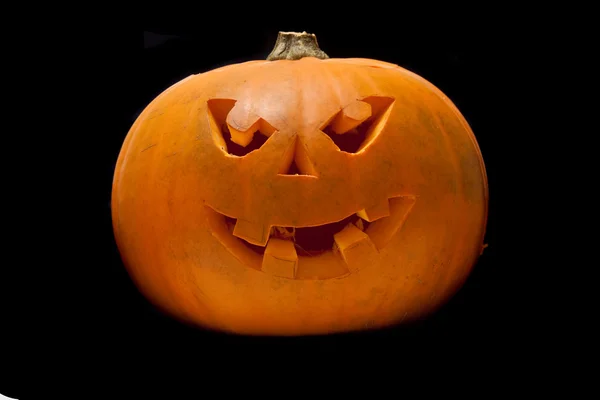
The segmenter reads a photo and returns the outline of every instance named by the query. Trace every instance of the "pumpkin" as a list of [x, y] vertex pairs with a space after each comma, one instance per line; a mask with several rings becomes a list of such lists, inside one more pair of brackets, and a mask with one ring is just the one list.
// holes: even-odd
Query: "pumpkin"
[[280, 32], [274, 50], [266, 60], [251, 61], [227, 66], [184, 79], [165, 90], [144, 109], [128, 132], [116, 163], [112, 192], [112, 214], [115, 238], [125, 267], [138, 288], [154, 305], [178, 320], [211, 330], [254, 335], [308, 335], [378, 328], [428, 317], [459, 290], [482, 252], [487, 217], [488, 191], [484, 163], [473, 132], [457, 108], [438, 88], [419, 76], [396, 65], [377, 60], [330, 58], [319, 48], [314, 34]]

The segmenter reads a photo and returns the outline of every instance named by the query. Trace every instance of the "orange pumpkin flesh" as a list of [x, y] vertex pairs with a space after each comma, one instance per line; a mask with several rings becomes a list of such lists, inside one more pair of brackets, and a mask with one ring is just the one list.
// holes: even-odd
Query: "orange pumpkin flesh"
[[384, 326], [426, 316], [452, 296], [464, 282], [482, 250], [487, 211], [487, 184], [483, 161], [473, 133], [456, 107], [432, 84], [399, 66], [369, 59], [330, 59], [318, 49], [314, 35], [281, 33], [276, 47], [289, 51], [268, 61], [254, 61], [233, 65], [189, 77], [168, 88], [151, 103], [136, 120], [124, 142], [115, 170], [112, 203], [115, 237], [125, 265], [137, 286], [153, 303], [175, 317], [207, 328], [244, 334], [294, 335], [330, 333]]

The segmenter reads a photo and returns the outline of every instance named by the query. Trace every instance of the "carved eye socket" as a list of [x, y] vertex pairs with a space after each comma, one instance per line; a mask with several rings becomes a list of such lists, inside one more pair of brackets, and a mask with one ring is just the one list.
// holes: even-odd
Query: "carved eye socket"
[[362, 100], [358, 100], [345, 107], [330, 119], [321, 130], [328, 135], [340, 150], [347, 153], [356, 153], [367, 147], [380, 133], [383, 129], [392, 106], [394, 99], [390, 97], [371, 96]]
[[263, 119], [249, 113], [245, 110], [236, 108], [236, 101], [229, 99], [212, 99], [208, 101], [208, 107], [209, 121], [211, 125], [212, 135], [216, 145], [229, 154], [234, 156], [243, 157], [251, 152], [259, 149], [276, 130], [276, 129]]
[[223, 123], [221, 127], [221, 131], [226, 143], [226, 149], [229, 154], [240, 157], [244, 156], [255, 150], [259, 150], [269, 137], [259, 129], [256, 131], [254, 133], [251, 140], [245, 147], [237, 143], [232, 140], [231, 131], [227, 123]]

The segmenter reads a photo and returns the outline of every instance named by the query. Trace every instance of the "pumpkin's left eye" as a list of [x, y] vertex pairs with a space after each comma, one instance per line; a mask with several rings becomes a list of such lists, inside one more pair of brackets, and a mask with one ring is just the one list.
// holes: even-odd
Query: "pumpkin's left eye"
[[228, 124], [224, 123], [221, 127], [221, 131], [226, 143], [226, 149], [229, 154], [241, 157], [253, 151], [258, 149], [265, 143], [268, 138], [268, 136], [259, 129], [254, 133], [250, 142], [245, 146], [243, 146], [233, 141], [230, 128]]
[[256, 116], [248, 115], [247, 111], [239, 110], [235, 107], [237, 101], [228, 99], [213, 99], [208, 101], [208, 106], [209, 116], [213, 125], [212, 133], [215, 143], [224, 151], [234, 156], [242, 157], [255, 150], [259, 149], [276, 130], [276, 129], [263, 119]]

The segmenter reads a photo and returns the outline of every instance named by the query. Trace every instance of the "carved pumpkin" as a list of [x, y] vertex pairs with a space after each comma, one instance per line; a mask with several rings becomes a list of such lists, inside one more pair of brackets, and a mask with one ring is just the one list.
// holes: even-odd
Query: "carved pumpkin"
[[246, 334], [295, 335], [327, 333], [381, 327], [424, 317], [447, 301], [462, 285], [482, 251], [487, 212], [488, 195], [484, 164], [474, 136], [465, 119], [447, 97], [428, 81], [396, 65], [369, 59], [331, 59], [318, 48], [314, 34], [280, 33], [275, 49], [266, 61], [254, 61], [232, 65], [185, 78], [159, 95], [135, 121], [124, 142], [115, 170], [112, 203], [114, 234], [125, 265], [137, 286], [154, 304], [179, 319], [211, 329]]

